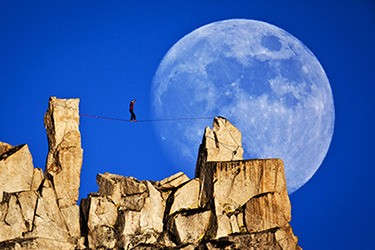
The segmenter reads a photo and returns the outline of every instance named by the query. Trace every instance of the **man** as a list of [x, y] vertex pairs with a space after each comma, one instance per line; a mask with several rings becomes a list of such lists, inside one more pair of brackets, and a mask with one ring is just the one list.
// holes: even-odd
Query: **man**
[[132, 99], [134, 100], [131, 100], [130, 104], [129, 111], [131, 115], [130, 121], [133, 122], [131, 121], [136, 121], [136, 116], [134, 112], [134, 105], [136, 101], [136, 99]]

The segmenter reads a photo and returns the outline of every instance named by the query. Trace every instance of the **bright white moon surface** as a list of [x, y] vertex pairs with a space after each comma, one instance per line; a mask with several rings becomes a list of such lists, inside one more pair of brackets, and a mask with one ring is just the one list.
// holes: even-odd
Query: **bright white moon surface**
[[[280, 158], [284, 161], [288, 192], [292, 193], [305, 184], [314, 174], [322, 163], [326, 155], [333, 135], [335, 114], [331, 88], [325, 72], [317, 59], [309, 49], [300, 41], [287, 32], [273, 25], [260, 21], [240, 19], [233, 19], [211, 23], [199, 28], [182, 38], [169, 50], [160, 63], [153, 80], [152, 95], [154, 116], [156, 119], [197, 118], [211, 116], [224, 116], [242, 132], [245, 159], [258, 158]], [[198, 150], [206, 126], [212, 126], [213, 119], [205, 120], [197, 120], [161, 122], [155, 123], [156, 132], [165, 151], [176, 169], [183, 171], [193, 178]]]

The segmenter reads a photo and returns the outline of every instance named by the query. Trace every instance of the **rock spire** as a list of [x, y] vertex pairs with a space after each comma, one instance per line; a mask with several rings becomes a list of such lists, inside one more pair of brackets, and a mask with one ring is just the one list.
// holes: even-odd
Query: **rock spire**
[[79, 206], [77, 204], [82, 162], [82, 153], [79, 128], [78, 99], [59, 99], [51, 96], [48, 109], [45, 115], [45, 125], [48, 138], [49, 148], [45, 173], [39, 168], [34, 168], [31, 155], [27, 145], [12, 146], [5, 143], [0, 143], [0, 244], [0, 249], [84, 249], [84, 239], [81, 235]]
[[79, 99], [59, 99], [55, 97], [50, 97], [49, 106], [44, 118], [44, 122], [47, 132], [49, 151], [47, 156], [46, 169], [46, 174], [51, 181], [55, 189], [56, 195], [58, 200], [58, 204], [60, 208], [68, 207], [76, 204], [78, 200], [78, 192], [80, 184], [80, 175], [82, 164], [83, 151], [81, 147], [81, 138], [79, 128], [79, 113], [78, 111]]
[[199, 150], [195, 178], [191, 179], [181, 172], [159, 181], [142, 181], [134, 178], [107, 173], [97, 175], [98, 191], [81, 200], [79, 207], [77, 203], [82, 163], [82, 152], [79, 125], [78, 99], [60, 99], [51, 97], [45, 119], [49, 148], [45, 171], [33, 167], [32, 158], [27, 145], [12, 146], [6, 143], [0, 143], [0, 249], [185, 249], [301, 249], [289, 223], [291, 219], [291, 207], [287, 191], [283, 163], [281, 159], [256, 159], [244, 160], [241, 135], [240, 131], [225, 118], [215, 117], [212, 128], [206, 128]]
[[244, 151], [242, 145], [242, 135], [240, 131], [232, 124], [228, 120], [223, 117], [215, 117], [213, 123], [212, 130], [210, 127], [206, 127], [205, 130], [201, 145], [200, 144], [198, 155], [196, 170], [196, 176], [198, 176], [201, 170], [204, 166], [206, 162], [215, 161], [227, 161], [242, 160]]

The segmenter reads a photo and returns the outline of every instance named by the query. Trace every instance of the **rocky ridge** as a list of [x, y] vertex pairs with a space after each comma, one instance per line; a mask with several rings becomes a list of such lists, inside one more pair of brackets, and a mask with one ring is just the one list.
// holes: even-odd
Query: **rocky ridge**
[[59, 99], [51, 96], [45, 118], [49, 147], [45, 171], [33, 166], [32, 157], [26, 144], [13, 147], [5, 142], [0, 144], [0, 249], [201, 249], [301, 249], [289, 223], [291, 219], [291, 207], [286, 187], [283, 163], [281, 159], [260, 159], [244, 160], [241, 133], [225, 118], [215, 117], [212, 129], [207, 127], [199, 149], [195, 178], [191, 179], [181, 172], [160, 181], [141, 181], [134, 178], [107, 173], [97, 175], [98, 191], [81, 200], [79, 206], [77, 205], [83, 154], [79, 129], [78, 99]]

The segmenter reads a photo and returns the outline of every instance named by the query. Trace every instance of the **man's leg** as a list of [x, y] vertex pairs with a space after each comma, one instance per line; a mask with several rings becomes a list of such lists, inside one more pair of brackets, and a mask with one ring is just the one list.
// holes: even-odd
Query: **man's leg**
[[130, 110], [131, 116], [130, 120], [133, 121], [131, 120], [136, 120], [136, 118], [135, 114], [133, 110]]

